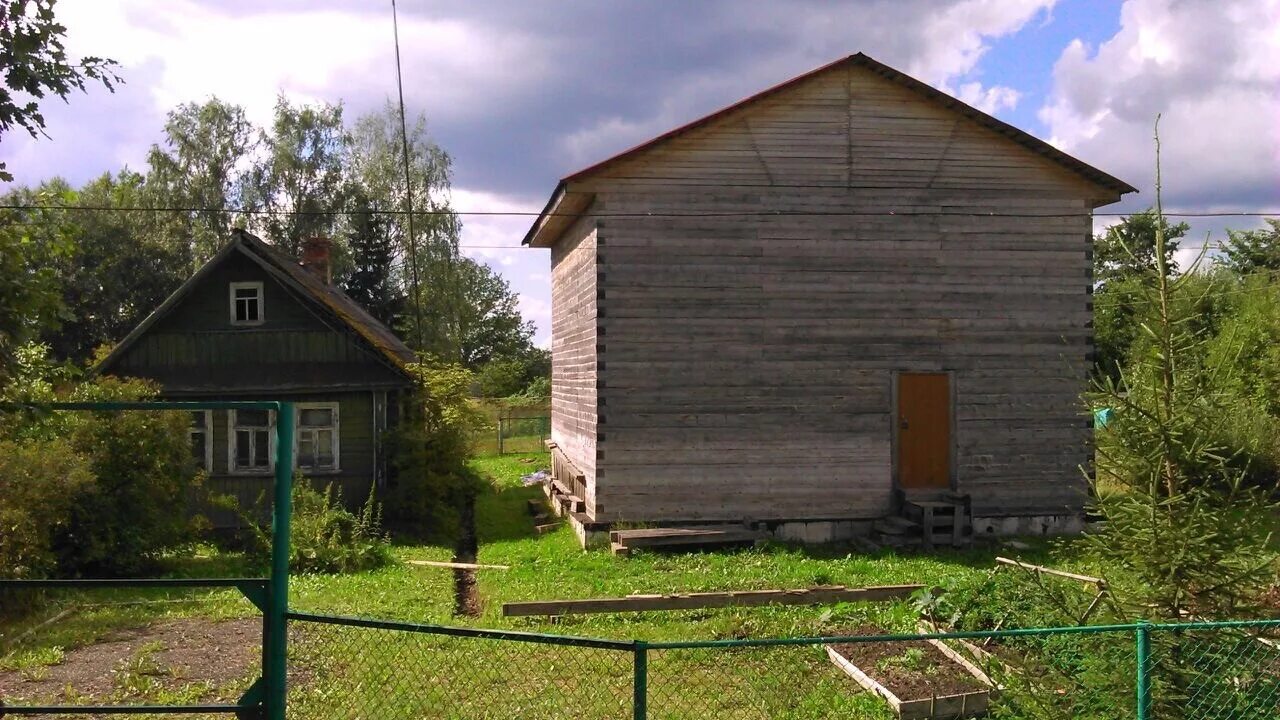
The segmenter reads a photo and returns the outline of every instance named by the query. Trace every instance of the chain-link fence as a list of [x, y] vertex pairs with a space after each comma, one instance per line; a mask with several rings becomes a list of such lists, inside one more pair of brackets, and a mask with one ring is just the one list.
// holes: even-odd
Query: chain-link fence
[[1193, 720], [1253, 720], [1280, 716], [1280, 621], [1104, 626], [975, 632], [678, 642], [617, 641], [364, 620], [291, 613], [290, 717], [305, 718], [553, 718], [770, 719], [960, 717], [994, 714], [1001, 717]]
[[291, 613], [289, 717], [297, 718], [395, 719], [400, 718], [571, 719], [632, 717], [635, 654], [631, 643], [508, 632], [465, 629]]

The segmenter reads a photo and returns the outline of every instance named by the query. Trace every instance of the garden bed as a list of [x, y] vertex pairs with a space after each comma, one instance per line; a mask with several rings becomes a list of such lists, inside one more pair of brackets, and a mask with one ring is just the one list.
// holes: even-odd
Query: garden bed
[[[993, 688], [990, 679], [978, 668], [938, 641], [914, 640], [885, 642], [873, 641], [827, 645], [827, 652], [833, 663], [864, 687], [885, 699], [901, 718], [970, 717], [985, 714]], [[862, 627], [848, 633], [852, 635], [872, 635], [885, 634], [883, 630], [873, 627]]]

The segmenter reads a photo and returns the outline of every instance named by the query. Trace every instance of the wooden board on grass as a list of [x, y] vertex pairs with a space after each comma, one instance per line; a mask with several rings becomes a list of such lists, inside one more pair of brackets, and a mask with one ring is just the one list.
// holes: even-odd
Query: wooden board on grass
[[903, 599], [925, 586], [913, 584], [856, 588], [849, 588], [842, 586], [824, 586], [796, 589], [713, 592], [664, 595], [656, 594], [606, 598], [520, 602], [503, 604], [503, 616], [523, 616], [679, 610], [770, 605], [802, 605]]

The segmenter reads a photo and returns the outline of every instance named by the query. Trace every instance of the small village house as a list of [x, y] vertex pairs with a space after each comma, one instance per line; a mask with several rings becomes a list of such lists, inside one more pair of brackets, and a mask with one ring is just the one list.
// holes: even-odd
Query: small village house
[[1092, 354], [1092, 212], [1135, 188], [985, 113], [859, 53], [800, 76], [562, 179], [523, 243], [552, 251], [554, 492], [582, 532], [615, 524], [753, 523], [787, 537], [826, 541], [859, 532], [905, 511], [948, 507], [974, 532], [1068, 532], [1080, 527], [1091, 460], [1091, 421], [1080, 405]]
[[[236, 230], [232, 239], [113, 349], [97, 368], [99, 373], [152, 379], [161, 385], [163, 398], [179, 400], [287, 400], [297, 403], [295, 461], [298, 470], [324, 485], [336, 485], [349, 505], [359, 505], [385, 476], [386, 462], [380, 436], [394, 421], [399, 396], [413, 385], [404, 367], [415, 355], [390, 330], [332, 284], [328, 240], [317, 238], [305, 242], [300, 264], [245, 231]], [[197, 462], [209, 474], [211, 490], [238, 498], [242, 507], [249, 507], [271, 486], [275, 414], [264, 411], [201, 411], [193, 413], [190, 433]], [[217, 525], [236, 521], [227, 513], [214, 513]]]

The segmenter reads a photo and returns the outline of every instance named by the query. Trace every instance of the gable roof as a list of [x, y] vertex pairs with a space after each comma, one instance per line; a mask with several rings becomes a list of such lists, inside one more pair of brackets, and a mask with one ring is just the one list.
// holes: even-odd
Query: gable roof
[[[569, 183], [585, 180], [611, 166], [645, 152], [670, 140], [800, 84], [816, 76], [843, 67], [859, 67], [869, 70], [918, 94], [925, 99], [971, 119], [1099, 186], [1119, 194], [1138, 192], [1133, 186], [1058, 149], [1036, 137], [975, 108], [935, 88], [862, 53], [856, 53], [792, 78], [700, 118], [673, 129], [606, 159], [566, 176], [560, 180], [550, 199], [523, 239], [522, 245], [530, 245], [565, 193]], [[585, 209], [585, 202], [578, 207], [564, 211], [575, 214]]]
[[238, 252], [249, 258], [288, 289], [320, 306], [329, 319], [360, 337], [379, 358], [397, 370], [403, 371], [406, 364], [416, 362], [416, 355], [394, 333], [338, 288], [324, 282], [295, 261], [246, 231], [235, 228], [233, 238], [126, 336], [95, 368], [95, 372], [106, 372], [141, 337], [161, 319], [171, 312], [196, 286], [231, 254]]

